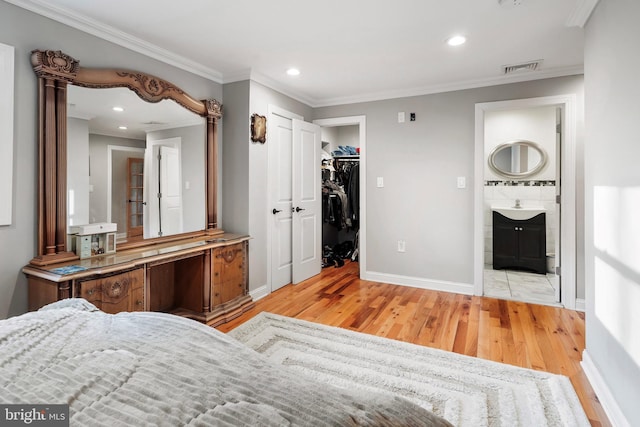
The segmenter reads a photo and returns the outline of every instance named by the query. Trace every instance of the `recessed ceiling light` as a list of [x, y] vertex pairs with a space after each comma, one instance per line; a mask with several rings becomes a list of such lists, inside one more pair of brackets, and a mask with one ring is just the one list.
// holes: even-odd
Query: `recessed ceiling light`
[[291, 68], [287, 70], [287, 74], [290, 76], [298, 76], [300, 74], [300, 70], [295, 68]]
[[122, 130], [127, 130], [127, 127], [125, 126], [119, 126], [119, 129]]
[[464, 44], [466, 41], [466, 37], [465, 37], [461, 35], [457, 35], [452, 37], [447, 40], [447, 44], [451, 46], [458, 46]]
[[124, 108], [117, 106], [112, 107], [113, 111], [119, 112], [123, 112], [124, 110]]

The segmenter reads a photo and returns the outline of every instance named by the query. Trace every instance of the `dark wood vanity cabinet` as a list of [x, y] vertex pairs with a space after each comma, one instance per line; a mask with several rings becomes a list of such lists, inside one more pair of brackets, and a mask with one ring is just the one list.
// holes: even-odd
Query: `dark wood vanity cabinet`
[[546, 225], [545, 214], [541, 213], [527, 220], [514, 220], [494, 211], [493, 216], [493, 269], [513, 268], [529, 270], [541, 274], [546, 274]]

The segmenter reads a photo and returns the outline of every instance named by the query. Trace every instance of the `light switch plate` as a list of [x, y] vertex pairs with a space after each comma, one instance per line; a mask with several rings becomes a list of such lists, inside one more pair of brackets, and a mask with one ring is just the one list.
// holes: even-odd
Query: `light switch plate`
[[405, 121], [405, 113], [403, 112], [398, 112], [398, 123], [404, 123]]
[[466, 188], [466, 179], [463, 175], [462, 177], [457, 177], [457, 188], [462, 189], [462, 188]]
[[383, 188], [384, 186], [384, 184], [383, 177], [377, 177], [377, 187], [379, 188]]

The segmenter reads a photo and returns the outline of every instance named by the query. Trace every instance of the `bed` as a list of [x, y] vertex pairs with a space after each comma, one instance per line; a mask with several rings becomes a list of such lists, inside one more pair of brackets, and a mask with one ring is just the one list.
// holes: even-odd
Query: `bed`
[[169, 426], [192, 425], [266, 426], [297, 425], [321, 426], [376, 425], [449, 426], [446, 421], [402, 398], [362, 393], [319, 384], [272, 364], [257, 353], [223, 333], [192, 320], [164, 313], [146, 312], [105, 314], [84, 299], [66, 299], [44, 307], [38, 311], [0, 321], [0, 404], [69, 404], [70, 425], [165, 425]]

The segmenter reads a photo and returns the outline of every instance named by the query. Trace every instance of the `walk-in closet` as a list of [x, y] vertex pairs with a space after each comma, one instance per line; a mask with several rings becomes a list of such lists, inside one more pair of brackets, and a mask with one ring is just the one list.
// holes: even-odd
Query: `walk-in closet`
[[348, 126], [322, 127], [322, 212], [323, 268], [340, 268], [347, 262], [357, 262], [359, 253], [360, 197], [360, 167], [359, 126], [355, 125]]

